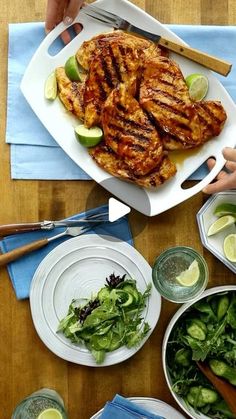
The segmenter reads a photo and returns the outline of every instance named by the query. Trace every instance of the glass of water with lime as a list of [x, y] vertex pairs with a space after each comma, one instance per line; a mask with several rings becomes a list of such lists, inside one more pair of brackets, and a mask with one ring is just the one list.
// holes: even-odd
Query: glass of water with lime
[[184, 246], [176, 246], [166, 250], [157, 257], [152, 270], [152, 276], [154, 284], [156, 288], [164, 298], [173, 302], [180, 303], [184, 303], [192, 300], [200, 295], [206, 288], [208, 280], [208, 267], [203, 257], [192, 248]]
[[18, 405], [12, 415], [12, 419], [68, 419], [68, 417], [65, 410], [63, 401], [59, 394], [55, 390], [49, 389], [40, 389], [27, 397]]

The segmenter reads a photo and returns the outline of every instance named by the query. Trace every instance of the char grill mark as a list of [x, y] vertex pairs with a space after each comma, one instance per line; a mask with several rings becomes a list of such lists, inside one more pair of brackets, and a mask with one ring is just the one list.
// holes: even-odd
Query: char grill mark
[[113, 82], [113, 78], [111, 66], [110, 68], [109, 65], [106, 60], [106, 57], [101, 57], [101, 59], [102, 69], [104, 74], [104, 78], [103, 83], [105, 83], [107, 84], [106, 91], [109, 91], [109, 89], [113, 89], [114, 86], [115, 88], [115, 83]]
[[142, 146], [140, 143], [140, 148], [141, 146], [143, 150], [145, 149], [143, 145], [143, 143], [145, 143], [149, 144], [149, 138], [144, 136], [141, 132], [130, 130], [125, 124], [121, 126], [117, 124], [111, 123], [107, 125], [111, 131], [117, 132], [126, 135], [128, 139], [129, 137], [129, 142], [131, 145], [133, 141], [141, 140], [140, 141], [142, 142]]
[[112, 64], [113, 62], [114, 71], [116, 75], [116, 77], [119, 83], [120, 82], [122, 81], [122, 76], [121, 76], [119, 64], [116, 57], [110, 44], [109, 45], [109, 51], [111, 58]]
[[105, 141], [119, 157], [123, 159], [136, 176], [146, 175], [159, 163], [162, 157], [162, 145], [160, 137], [154, 126], [153, 126], [135, 98], [131, 95], [125, 84], [120, 84], [109, 96], [103, 108], [102, 121], [104, 132]]
[[177, 109], [170, 105], [161, 101], [161, 100], [154, 98], [153, 97], [152, 102], [159, 106], [161, 111], [167, 111], [171, 114], [169, 116], [168, 114], [168, 118], [172, 118], [171, 117], [172, 112], [175, 115], [181, 117], [179, 118], [183, 118], [187, 121], [186, 122], [188, 121], [188, 116], [184, 109]]

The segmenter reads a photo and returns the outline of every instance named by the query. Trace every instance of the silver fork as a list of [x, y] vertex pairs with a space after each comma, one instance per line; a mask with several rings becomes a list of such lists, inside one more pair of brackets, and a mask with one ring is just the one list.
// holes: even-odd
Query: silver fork
[[131, 24], [131, 23], [124, 19], [112, 13], [102, 9], [93, 5], [85, 5], [82, 9], [85, 14], [91, 17], [116, 29], [119, 29], [136, 34], [143, 37], [147, 38], [165, 48], [200, 64], [222, 75], [227, 76], [231, 70], [232, 64], [200, 51], [186, 46], [178, 44], [172, 41], [166, 39], [159, 35], [148, 32]]
[[50, 242], [67, 235], [75, 237], [83, 234], [92, 229], [92, 226], [83, 226], [81, 227], [69, 227], [64, 231], [54, 236], [34, 241], [23, 246], [21, 246], [13, 250], [6, 253], [0, 255], [0, 266], [2, 266], [19, 258], [35, 250], [37, 250], [45, 246], [50, 243]]

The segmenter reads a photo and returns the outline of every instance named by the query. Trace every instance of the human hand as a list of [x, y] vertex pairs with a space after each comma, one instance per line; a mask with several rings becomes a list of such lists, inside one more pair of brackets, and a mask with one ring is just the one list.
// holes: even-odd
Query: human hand
[[[224, 168], [217, 176], [215, 182], [206, 186], [203, 190], [204, 193], [211, 194], [217, 193], [229, 189], [236, 189], [236, 149], [227, 147], [223, 149], [222, 154], [226, 161]], [[210, 158], [207, 163], [210, 170], [214, 167], [216, 161], [212, 158]]]
[[[81, 7], [84, 2], [83, 0], [48, 0], [47, 5], [46, 15], [45, 30], [47, 34], [58, 24], [63, 21], [65, 25], [70, 26], [77, 15]], [[71, 41], [71, 36], [67, 30], [60, 35], [64, 43], [67, 44]], [[81, 31], [81, 25], [75, 22], [74, 26], [75, 32], [78, 33]]]

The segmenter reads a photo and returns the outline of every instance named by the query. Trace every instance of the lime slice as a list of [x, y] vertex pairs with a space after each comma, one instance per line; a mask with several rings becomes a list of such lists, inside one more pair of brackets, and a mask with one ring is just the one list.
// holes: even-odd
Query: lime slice
[[180, 273], [181, 274], [177, 276], [176, 279], [181, 285], [189, 287], [192, 286], [198, 281], [200, 274], [199, 266], [197, 260], [194, 260], [186, 270]]
[[80, 125], [75, 128], [75, 134], [77, 139], [80, 143], [82, 145], [86, 147], [93, 147], [95, 146], [102, 140], [103, 136], [103, 132], [101, 128], [97, 127], [87, 128], [83, 125]]
[[226, 215], [232, 215], [236, 217], [236, 206], [235, 204], [227, 203], [221, 203], [223, 204], [219, 204], [215, 209], [214, 214], [218, 217], [220, 217]]
[[236, 262], [236, 234], [229, 234], [224, 240], [224, 244], [223, 246], [225, 255], [228, 260], [232, 262]]
[[65, 66], [65, 71], [68, 78], [72, 81], [82, 81], [81, 72], [83, 71], [81, 71], [77, 61], [76, 56], [72, 56], [66, 61]]
[[190, 74], [190, 75], [186, 77], [185, 81], [188, 87], [189, 91], [190, 98], [193, 100], [198, 101], [202, 100], [206, 95], [208, 91], [209, 83], [207, 77], [201, 74], [194, 73], [196, 74]]
[[55, 72], [52, 72], [48, 77], [45, 83], [44, 90], [44, 95], [46, 99], [51, 100], [55, 100], [57, 96], [57, 83], [56, 76]]
[[58, 409], [53, 408], [49, 408], [40, 413], [40, 415], [36, 418], [39, 419], [63, 419], [63, 417], [61, 413]]
[[235, 222], [235, 217], [234, 217], [231, 215], [226, 215], [222, 217], [221, 217], [214, 222], [213, 223], [208, 230], [207, 236], [211, 236], [217, 233], [234, 224]]

